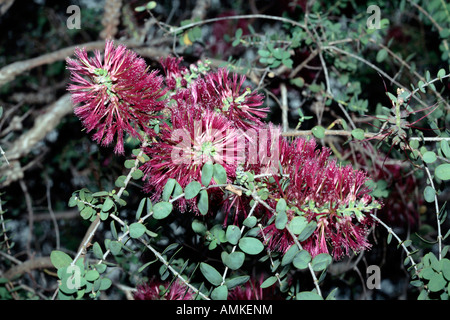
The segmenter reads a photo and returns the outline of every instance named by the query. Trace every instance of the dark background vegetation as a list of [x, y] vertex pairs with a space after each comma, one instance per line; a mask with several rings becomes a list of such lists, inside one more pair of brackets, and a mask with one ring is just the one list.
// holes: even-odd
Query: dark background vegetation
[[[200, 20], [227, 15], [246, 14], [265, 14], [303, 21], [307, 1], [268, 0], [236, 1], [203, 1], [210, 4], [202, 10], [201, 1], [160, 1], [152, 13], [134, 11], [135, 6], [145, 5], [146, 1], [107, 1], [112, 7], [109, 20], [105, 18], [105, 1], [18, 0], [0, 2], [0, 68], [5, 68], [16, 62], [25, 62], [68, 47], [103, 40], [107, 34], [120, 41], [134, 41], [136, 50], [155, 68], [159, 68], [159, 58], [173, 52], [175, 41], [176, 53], [190, 63], [205, 58], [212, 59], [214, 68], [227, 63], [245, 66], [251, 86], [262, 89], [267, 97], [266, 103], [271, 107], [270, 121], [281, 125], [283, 121], [279, 105], [281, 83], [287, 86], [291, 103], [287, 121], [289, 128], [294, 131], [300, 119], [299, 110], [312, 118], [301, 123], [301, 130], [309, 130], [317, 125], [316, 94], [310, 84], [322, 84], [325, 89], [325, 78], [320, 61], [317, 56], [295, 76], [304, 79], [305, 87], [293, 85], [289, 73], [311, 55], [311, 47], [303, 44], [293, 49], [292, 68], [270, 68], [259, 62], [258, 51], [260, 44], [232, 46], [237, 29], [242, 28], [244, 36], [250, 34], [249, 25], [258, 34], [284, 32], [290, 28], [279, 21], [260, 19], [227, 20], [201, 25], [202, 36], [188, 45], [181, 38], [165, 33], [155, 21], [176, 27], [184, 20], [191, 19], [197, 14]], [[20, 179], [11, 179], [11, 167], [7, 167], [3, 158], [1, 198], [7, 230], [9, 249], [4, 242], [0, 248], [5, 255], [0, 256], [0, 278], [17, 263], [10, 256], [23, 262], [38, 257], [48, 257], [57, 244], [57, 231], [60, 250], [74, 254], [89, 224], [81, 219], [76, 208], [69, 208], [67, 204], [73, 191], [86, 187], [93, 191], [113, 189], [115, 179], [124, 172], [123, 161], [127, 158], [114, 155], [111, 148], [100, 147], [91, 141], [78, 119], [68, 111], [44, 136], [29, 147], [19, 159], [9, 159], [12, 165], [18, 164]], [[413, 70], [422, 75], [428, 70], [434, 77], [440, 68], [448, 68], [448, 57], [443, 59], [443, 38], [429, 18], [408, 1], [377, 1], [383, 18], [390, 22], [381, 35], [380, 42], [402, 58], [411, 69], [401, 65], [390, 56], [378, 63], [376, 58], [380, 47], [365, 45], [360, 54], [406, 87], [418, 82]], [[411, 274], [403, 264], [405, 255], [394, 242], [387, 244], [387, 232], [380, 226], [368, 236], [374, 247], [360, 258], [355, 257], [333, 264], [324, 285], [324, 291], [339, 287], [338, 299], [415, 299], [418, 293], [409, 283]], [[7, 155], [19, 138], [34, 126], [36, 119], [66, 93], [69, 75], [65, 67], [65, 55], [19, 72], [14, 78], [0, 85], [0, 104], [3, 108], [3, 115], [0, 119], [0, 145]], [[422, 195], [426, 182], [425, 175], [407, 162], [402, 151], [394, 148], [388, 158], [398, 166], [385, 167], [400, 172], [390, 180], [381, 175], [379, 180], [387, 180], [386, 193], [382, 200], [387, 207], [380, 214], [402, 239], [411, 238], [419, 250], [430, 250], [433, 246], [419, 239], [417, 234], [431, 242], [436, 238], [434, 204], [425, 202]], [[367, 122], [374, 123], [374, 119], [363, 116], [379, 114], [380, 105], [390, 106], [384, 88], [395, 94], [397, 87], [366, 64], [342, 61], [354, 65], [341, 69], [334, 61], [343, 57], [328, 55], [326, 59], [335, 77], [333, 84], [338, 88], [337, 79], [361, 86], [357, 99], [369, 101], [366, 110], [348, 110], [359, 127], [376, 132]], [[49, 266], [30, 270], [14, 280], [14, 293], [4, 283], [0, 283], [0, 297], [4, 299], [50, 298], [56, 287], [55, 271]], [[326, 22], [355, 22], [365, 27], [367, 3], [359, 1], [323, 1], [315, 1], [313, 8], [328, 14], [321, 17], [320, 28], [327, 28]], [[365, 289], [366, 267], [372, 263], [381, 267], [382, 284], [380, 291]], [[190, 217], [185, 217], [179, 224], [185, 228], [185, 233], [166, 233], [169, 242], [188, 243], [193, 234], [190, 228]], [[73, 4], [81, 7], [81, 29], [69, 30], [66, 25], [68, 6]], [[333, 100], [323, 111], [322, 125], [326, 126], [345, 115]], [[341, 155], [359, 151], [341, 137], [328, 137]], [[130, 208], [136, 208], [143, 194], [137, 181], [127, 189], [132, 196], [127, 200]], [[138, 282], [138, 276], [124, 265], [125, 275], [119, 275], [116, 280], [132, 287]], [[448, 110], [443, 106], [432, 120], [438, 124], [443, 132], [448, 129]], [[186, 246], [185, 255], [214, 259], [206, 248]], [[446, 29], [449, 24], [438, 17], [430, 2], [414, 1]], [[437, 89], [448, 103], [448, 82], [436, 83]], [[425, 136], [434, 136], [427, 121], [418, 123]], [[387, 141], [377, 146], [382, 160], [391, 146]], [[442, 185], [439, 195], [441, 207], [448, 199], [448, 190]], [[340, 160], [367, 169], [353, 157], [347, 156]], [[124, 298], [125, 294], [118, 289], [103, 298]], [[436, 96], [422, 95], [427, 106], [436, 102]], [[146, 278], [159, 271], [155, 266], [146, 270]], [[130, 141], [126, 145], [128, 154], [135, 145]], [[414, 110], [424, 108], [412, 100]], [[52, 215], [56, 216], [58, 227], [56, 231]], [[449, 228], [447, 222], [443, 227], [444, 235]], [[347, 35], [335, 33], [343, 40]], [[424, 114], [412, 115], [417, 119]]]

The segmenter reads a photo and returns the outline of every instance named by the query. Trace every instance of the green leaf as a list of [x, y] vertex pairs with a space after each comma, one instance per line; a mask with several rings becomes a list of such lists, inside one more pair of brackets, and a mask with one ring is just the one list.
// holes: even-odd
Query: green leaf
[[388, 53], [386, 49], [382, 49], [379, 51], [378, 52], [376, 56], [376, 60], [379, 64], [380, 63], [385, 60], [386, 56], [387, 58]]
[[52, 251], [50, 255], [50, 259], [54, 267], [57, 269], [63, 268], [68, 266], [72, 263], [73, 259], [67, 254], [61, 251], [55, 250], [53, 251]]
[[225, 283], [229, 290], [233, 289], [234, 287], [239, 286], [246, 283], [250, 278], [250, 276], [246, 275], [244, 276], [240, 276], [226, 280]]
[[312, 133], [316, 138], [320, 139], [324, 138], [325, 134], [325, 131], [324, 127], [320, 126], [316, 126], [312, 128]]
[[115, 186], [119, 188], [125, 187], [125, 182], [126, 176], [124, 176], [122, 175], [117, 178], [115, 182]]
[[330, 265], [332, 261], [332, 257], [329, 254], [325, 253], [321, 253], [314, 257], [311, 263], [311, 265], [314, 271], [321, 271], [325, 269]]
[[135, 161], [136, 160], [126, 160], [124, 164], [125, 168], [130, 169], [134, 167]]
[[276, 216], [275, 220], [275, 224], [276, 228], [280, 230], [284, 229], [288, 221], [288, 219], [287, 215], [285, 211], [280, 211]]
[[208, 281], [212, 284], [216, 286], [219, 286], [222, 282], [222, 276], [215, 268], [210, 265], [206, 263], [202, 262], [201, 264], [200, 262], [200, 269], [202, 273]]
[[209, 201], [208, 194], [207, 190], [204, 189], [200, 191], [200, 196], [198, 201], [197, 206], [199, 210], [202, 215], [206, 215], [209, 209]]
[[249, 216], [251, 217], [248, 217], [243, 221], [243, 225], [249, 228], [253, 228], [256, 224], [257, 222], [257, 218], [254, 216]]
[[112, 281], [110, 279], [106, 278], [102, 278], [100, 282], [99, 290], [103, 290], [102, 291], [106, 290], [110, 288], [112, 284]]
[[81, 211], [80, 214], [83, 219], [86, 220], [90, 219], [96, 212], [93, 208], [89, 206], [85, 206]]
[[281, 265], [284, 266], [292, 262], [295, 256], [299, 251], [298, 247], [296, 245], [292, 245], [286, 252], [283, 256], [282, 260], [281, 261]]
[[289, 224], [289, 228], [295, 235], [299, 235], [305, 228], [308, 224], [307, 220], [305, 217], [301, 216], [297, 216], [293, 218]]
[[227, 300], [228, 293], [228, 289], [226, 285], [222, 285], [216, 288], [211, 292], [211, 296], [212, 300]]
[[109, 197], [108, 196], [105, 200], [105, 201], [102, 206], [102, 211], [104, 212], [108, 212], [114, 205], [114, 201]]
[[427, 163], [432, 163], [436, 161], [437, 159], [437, 158], [436, 154], [432, 151], [428, 151], [423, 154], [423, 161]]
[[103, 252], [98, 242], [95, 242], [93, 245], [93, 250], [94, 256], [98, 259], [102, 259], [103, 257]]
[[424, 191], [424, 198], [426, 201], [430, 203], [434, 202], [435, 198], [435, 191], [431, 186], [427, 186]]
[[441, 260], [441, 269], [444, 277], [449, 281], [450, 281], [450, 260], [446, 258], [445, 258]]
[[109, 244], [109, 248], [111, 252], [113, 255], [117, 255], [120, 254], [122, 247], [122, 243], [118, 241], [111, 241]]
[[224, 260], [225, 265], [231, 269], [232, 270], [238, 270], [243, 264], [245, 260], [245, 254], [242, 252], [236, 251], [227, 255], [225, 259]]
[[323, 300], [323, 298], [321, 296], [314, 292], [304, 291], [306, 292], [301, 292], [297, 293], [296, 298], [298, 300]]
[[442, 164], [437, 167], [436, 166], [435, 173], [436, 177], [442, 180], [447, 181], [445, 180], [450, 180], [450, 165], [449, 163], [446, 163]]
[[145, 203], [147, 199], [148, 198], [142, 198], [140, 201], [138, 208], [136, 212], [136, 220], [139, 220], [143, 211], [144, 205], [145, 207]]
[[240, 239], [238, 244], [240, 249], [244, 252], [251, 255], [256, 255], [263, 251], [264, 247], [264, 246], [261, 241], [255, 238], [249, 237], [244, 237]]
[[171, 178], [169, 178], [164, 187], [162, 195], [162, 200], [164, 201], [168, 201], [170, 198], [177, 182], [175, 179]]
[[200, 191], [202, 187], [200, 183], [196, 181], [192, 181], [186, 186], [185, 191], [185, 197], [187, 200], [192, 199], [196, 197]]
[[300, 250], [295, 256], [292, 262], [294, 266], [298, 269], [302, 270], [307, 268], [309, 263], [311, 262], [311, 256], [308, 251], [304, 250]]
[[196, 219], [195, 218], [192, 222], [191, 226], [194, 232], [198, 234], [203, 235], [206, 233], [207, 229], [205, 225], [203, 223]]
[[239, 227], [238, 227], [234, 225], [230, 225], [227, 227], [226, 234], [226, 238], [228, 242], [234, 245], [236, 245], [241, 237], [241, 233]]
[[214, 179], [217, 184], [226, 184], [227, 182], [227, 176], [226, 171], [223, 167], [223, 166], [217, 163], [215, 163], [214, 166], [214, 170], [213, 175]]
[[445, 69], [442, 68], [438, 71], [437, 76], [441, 81], [442, 77], [444, 77], [446, 73]]
[[364, 140], [364, 130], [358, 128], [353, 130], [352, 129], [351, 133], [354, 138], [358, 140]]
[[143, 177], [144, 174], [143, 174], [142, 170], [138, 169], [136, 169], [136, 171], [135, 169], [131, 175], [133, 179], [137, 180]]
[[275, 283], [276, 283], [277, 279], [277, 277], [276, 276], [272, 276], [268, 278], [260, 285], [260, 288], [267, 288], [271, 286]]
[[93, 269], [94, 270], [91, 270], [87, 271], [86, 275], [85, 276], [86, 280], [92, 282], [96, 280], [100, 277], [100, 275], [98, 271]]
[[317, 226], [317, 223], [314, 221], [310, 221], [299, 235], [297, 239], [301, 242], [307, 239], [315, 230]]
[[212, 162], [210, 160], [203, 165], [201, 173], [201, 182], [204, 186], [208, 187], [210, 183], [214, 172], [214, 167]]
[[448, 143], [447, 140], [442, 140], [440, 143], [441, 149], [443, 154], [446, 158], [450, 159], [450, 148]]
[[142, 236], [146, 231], [147, 230], [145, 226], [141, 223], [132, 223], [129, 227], [129, 233], [131, 238], [138, 238]]
[[440, 273], [434, 273], [431, 278], [428, 284], [428, 289], [433, 292], [437, 292], [443, 289], [447, 285], [447, 281], [445, 280], [443, 275]]
[[166, 218], [171, 212], [173, 208], [173, 207], [172, 203], [168, 202], [159, 202], [153, 206], [153, 217], [158, 220], [160, 220]]
[[276, 207], [276, 211], [277, 213], [286, 212], [287, 206], [287, 204], [285, 200], [286, 199], [280, 198], [277, 203]]

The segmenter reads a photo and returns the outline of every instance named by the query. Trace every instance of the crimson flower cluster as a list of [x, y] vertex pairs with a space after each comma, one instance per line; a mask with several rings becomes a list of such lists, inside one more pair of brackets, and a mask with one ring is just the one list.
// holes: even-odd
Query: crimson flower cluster
[[67, 89], [72, 93], [72, 101], [76, 105], [74, 112], [81, 120], [88, 132], [96, 131], [92, 139], [104, 146], [112, 145], [115, 136], [117, 140], [114, 152], [124, 154], [124, 136], [125, 132], [137, 138], [142, 139], [141, 131], [151, 135], [153, 131], [149, 129], [148, 124], [149, 120], [155, 117], [157, 112], [163, 109], [165, 105], [164, 96], [166, 91], [162, 89], [163, 79], [156, 71], [148, 72], [145, 60], [137, 56], [137, 54], [122, 45], [115, 47], [112, 41], [107, 41], [103, 57], [100, 51], [96, 50], [93, 57], [89, 57], [85, 49], [75, 49], [75, 55], [78, 59], [67, 58], [67, 69], [71, 71], [71, 83]]
[[[349, 165], [342, 166], [332, 159], [329, 148], [318, 148], [314, 139], [296, 138], [292, 142], [280, 136], [280, 129], [263, 121], [270, 109], [263, 106], [263, 96], [245, 85], [245, 77], [232, 74], [225, 68], [212, 71], [202, 62], [186, 68], [181, 58], [168, 57], [161, 60], [164, 76], [158, 75], [156, 71], [149, 72], [144, 60], [123, 46], [115, 47], [112, 41], [107, 41], [103, 58], [97, 50], [91, 59], [84, 49], [77, 49], [75, 53], [78, 59], [66, 59], [73, 83], [69, 87], [75, 106], [75, 113], [81, 120], [88, 131], [97, 130], [92, 139], [103, 145], [110, 145], [117, 136], [115, 152], [124, 153], [123, 141], [125, 133], [151, 142], [144, 150], [149, 159], [140, 168], [144, 174], [144, 191], [151, 194], [153, 200], [158, 201], [168, 180], [175, 179], [183, 189], [192, 181], [202, 182], [201, 173], [203, 165], [208, 162], [221, 164], [227, 174], [227, 183], [234, 184], [242, 172], [252, 172], [265, 185], [270, 196], [263, 200], [274, 209], [281, 198], [287, 202], [288, 223], [298, 216], [306, 218], [308, 223], [316, 224], [314, 233], [300, 244], [314, 256], [321, 253], [331, 253], [336, 260], [346, 255], [370, 248], [367, 235], [373, 222], [368, 213], [381, 205], [369, 195], [370, 190], [366, 186], [367, 176], [363, 171], [355, 170]], [[255, 212], [264, 224], [260, 234], [271, 251], [286, 252], [293, 243], [292, 235], [285, 229], [278, 229], [273, 220], [274, 211], [260, 204]], [[233, 223], [238, 223], [250, 213], [250, 198], [237, 192], [223, 195], [223, 190], [218, 188], [208, 188], [209, 197], [223, 212], [236, 214]], [[198, 212], [195, 198], [188, 200], [180, 199], [177, 210]], [[158, 292], [154, 287], [141, 289], [145, 292]], [[156, 122], [159, 130], [153, 130]]]

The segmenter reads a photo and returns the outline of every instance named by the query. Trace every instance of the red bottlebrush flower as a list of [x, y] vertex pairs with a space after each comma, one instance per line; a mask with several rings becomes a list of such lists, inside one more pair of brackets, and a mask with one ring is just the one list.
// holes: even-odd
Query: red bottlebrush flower
[[135, 300], [194, 300], [195, 294], [187, 286], [180, 281], [176, 280], [170, 286], [170, 283], [160, 283], [155, 281], [148, 283], [143, 284], [138, 286], [136, 291], [133, 296]]
[[[180, 109], [172, 112], [172, 127], [164, 126], [161, 130], [161, 141], [154, 143], [143, 151], [151, 158], [141, 168], [144, 173], [144, 180], [147, 180], [143, 191], [152, 192], [155, 199], [159, 198], [169, 178], [173, 178], [184, 188], [192, 181], [201, 181], [201, 170], [204, 163], [209, 162], [221, 164], [225, 169], [229, 178], [235, 175], [237, 165], [243, 161], [243, 144], [241, 143], [243, 136], [241, 132], [231, 126], [229, 121], [222, 115], [207, 110], [202, 114], [197, 114], [194, 109]], [[185, 210], [184, 198], [180, 200], [180, 209]]]
[[103, 58], [99, 51], [95, 51], [94, 57], [89, 58], [85, 49], [76, 49], [75, 54], [78, 59], [67, 59], [68, 68], [71, 72], [71, 79], [73, 83], [67, 88], [72, 94], [72, 102], [77, 105], [74, 110], [75, 114], [81, 119], [88, 132], [96, 129], [93, 140], [105, 146], [110, 145], [117, 135], [117, 141], [114, 151], [120, 154], [124, 152], [123, 141], [124, 132], [141, 139], [140, 130], [152, 135], [148, 125], [149, 120], [155, 117], [155, 113], [163, 108], [165, 104], [162, 98], [166, 92], [162, 88], [163, 79], [154, 71], [149, 73], [144, 60], [122, 45], [115, 47], [112, 41], [107, 41]]
[[161, 60], [161, 64], [164, 70], [165, 76], [165, 81], [167, 86], [169, 90], [173, 90], [179, 87], [184, 87], [187, 85], [187, 81], [184, 78], [184, 76], [187, 72], [187, 68], [181, 65], [183, 58], [177, 58], [169, 56], [166, 58]]
[[236, 127], [245, 131], [251, 128], [257, 128], [263, 124], [262, 119], [266, 117], [269, 110], [267, 107], [260, 107], [263, 103], [263, 96], [253, 91], [248, 87], [243, 88], [245, 76], [238, 77], [237, 73], [230, 76], [228, 69], [222, 68], [214, 73], [207, 74], [206, 79], [206, 86], [200, 86], [196, 87], [198, 97], [205, 97], [205, 94], [201, 95], [202, 91], [206, 89], [208, 97], [214, 97], [217, 99], [203, 99], [200, 103], [213, 110], [223, 113], [229, 120], [233, 122]]
[[[322, 253], [331, 253], [336, 260], [348, 254], [370, 248], [367, 238], [369, 227], [373, 222], [371, 218], [364, 214], [381, 206], [369, 194], [369, 190], [365, 185], [367, 178], [364, 172], [353, 169], [350, 165], [343, 167], [337, 165], [336, 161], [329, 159], [330, 151], [326, 148], [317, 151], [315, 140], [296, 139], [291, 145], [285, 140], [280, 143], [280, 163], [283, 170], [289, 177], [287, 184], [283, 189], [279, 186], [269, 191], [278, 198], [284, 198], [290, 208], [287, 212], [289, 222], [296, 216], [302, 216], [316, 224], [316, 228], [312, 235], [300, 244], [313, 256]], [[278, 230], [273, 223], [263, 229], [262, 234], [271, 250], [285, 252], [293, 243], [292, 236], [286, 229]], [[272, 201], [272, 207], [276, 207], [276, 202]], [[268, 219], [274, 214], [269, 212]]]

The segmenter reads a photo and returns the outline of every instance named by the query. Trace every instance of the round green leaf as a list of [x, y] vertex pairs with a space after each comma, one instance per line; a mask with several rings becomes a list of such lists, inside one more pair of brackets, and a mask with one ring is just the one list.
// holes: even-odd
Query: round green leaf
[[434, 202], [435, 198], [435, 191], [431, 186], [427, 186], [424, 191], [424, 198], [428, 203]]
[[276, 207], [276, 211], [277, 213], [286, 212], [287, 206], [287, 204], [285, 200], [286, 199], [280, 198], [277, 203]]
[[201, 185], [200, 183], [196, 181], [192, 181], [186, 186], [185, 191], [185, 198], [188, 200], [193, 198], [197, 196], [200, 191], [202, 186]]
[[109, 197], [108, 196], [105, 200], [105, 201], [102, 206], [102, 211], [104, 212], [108, 212], [114, 205], [114, 201]]
[[110, 288], [112, 284], [112, 281], [110, 279], [106, 278], [102, 278], [100, 282], [100, 285], [99, 290], [106, 290]]
[[122, 247], [122, 243], [118, 241], [111, 241], [109, 245], [109, 248], [111, 252], [113, 255], [117, 255], [120, 254]]
[[228, 242], [234, 245], [236, 245], [241, 237], [241, 233], [239, 227], [238, 227], [234, 225], [230, 225], [227, 227], [226, 234], [226, 238]]
[[364, 140], [364, 130], [358, 128], [353, 130], [352, 129], [351, 133], [354, 138], [358, 140]]
[[382, 63], [380, 62], [384, 61], [388, 54], [387, 50], [383, 49], [380, 49], [382, 50], [379, 50], [376, 56], [376, 60], [378, 63]]
[[203, 235], [206, 233], [207, 229], [205, 225], [203, 223], [196, 219], [194, 219], [191, 225], [192, 228], [194, 232], [198, 234]]
[[94, 256], [98, 259], [102, 259], [103, 257], [103, 253], [101, 248], [98, 242], [95, 242], [93, 245], [93, 250]]
[[292, 262], [293, 262], [293, 265], [298, 269], [303, 270], [301, 269], [306, 269], [311, 261], [311, 256], [308, 251], [304, 250], [300, 250], [295, 256]]
[[239, 248], [244, 252], [251, 255], [256, 255], [260, 253], [264, 248], [264, 246], [261, 241], [255, 238], [248, 237], [244, 237], [239, 240]]
[[289, 224], [289, 228], [295, 235], [299, 235], [305, 228], [308, 224], [307, 220], [305, 217], [301, 216], [297, 216], [293, 218]]
[[442, 164], [437, 167], [436, 166], [435, 173], [436, 177], [442, 180], [447, 181], [445, 180], [450, 180], [450, 164], [448, 163], [444, 163], [446, 164]]
[[253, 228], [256, 224], [257, 222], [257, 218], [255, 216], [251, 216], [247, 218], [243, 221], [243, 225], [249, 228]]
[[319, 139], [324, 138], [325, 134], [325, 129], [321, 126], [316, 126], [312, 128], [312, 133], [315, 137]]
[[142, 170], [138, 169], [137, 169], [133, 171], [131, 175], [133, 179], [137, 180], [143, 177], [143, 175], [144, 175]]
[[92, 282], [98, 279], [100, 275], [98, 271], [93, 269], [87, 272], [85, 276], [86, 280]]
[[276, 216], [275, 220], [275, 224], [276, 228], [280, 230], [284, 229], [288, 221], [288, 219], [287, 215], [285, 211], [280, 211]]
[[225, 257], [225, 265], [231, 269], [232, 270], [238, 270], [243, 264], [245, 260], [245, 254], [242, 252], [236, 251], [229, 254]]
[[69, 266], [72, 263], [73, 259], [67, 254], [61, 251], [60, 251], [54, 250], [56, 251], [52, 251], [50, 255], [50, 259], [54, 267], [58, 269]]
[[129, 231], [131, 239], [132, 238], [138, 238], [142, 236], [146, 231], [147, 230], [145, 226], [141, 223], [132, 223], [129, 227]]
[[173, 207], [172, 203], [166, 202], [159, 202], [153, 206], [153, 217], [158, 220], [166, 218], [171, 212], [173, 208]]
[[202, 273], [208, 281], [212, 284], [216, 286], [219, 286], [222, 282], [222, 275], [213, 267], [206, 263], [202, 262], [200, 265], [200, 269]]
[[325, 253], [321, 253], [314, 257], [311, 263], [312, 267], [314, 271], [321, 271], [327, 268], [331, 263], [332, 262], [332, 258], [329, 254]]
[[213, 290], [211, 293], [211, 298], [214, 300], [227, 300], [228, 293], [228, 289], [226, 285], [221, 285]]
[[435, 273], [431, 278], [428, 284], [428, 289], [433, 292], [436, 292], [442, 290], [447, 285], [447, 281], [446, 281], [441, 273]]
[[201, 173], [201, 182], [203, 185], [207, 187], [210, 183], [213, 175], [214, 169], [213, 163], [209, 161], [210, 162], [207, 162], [203, 165]]
[[423, 161], [427, 163], [432, 163], [436, 161], [437, 159], [437, 158], [436, 154], [432, 151], [428, 151], [423, 154]]
[[223, 167], [223, 166], [217, 163], [215, 163], [213, 167], [214, 167], [213, 175], [214, 179], [217, 184], [226, 184], [227, 182], [227, 176], [226, 171]]

